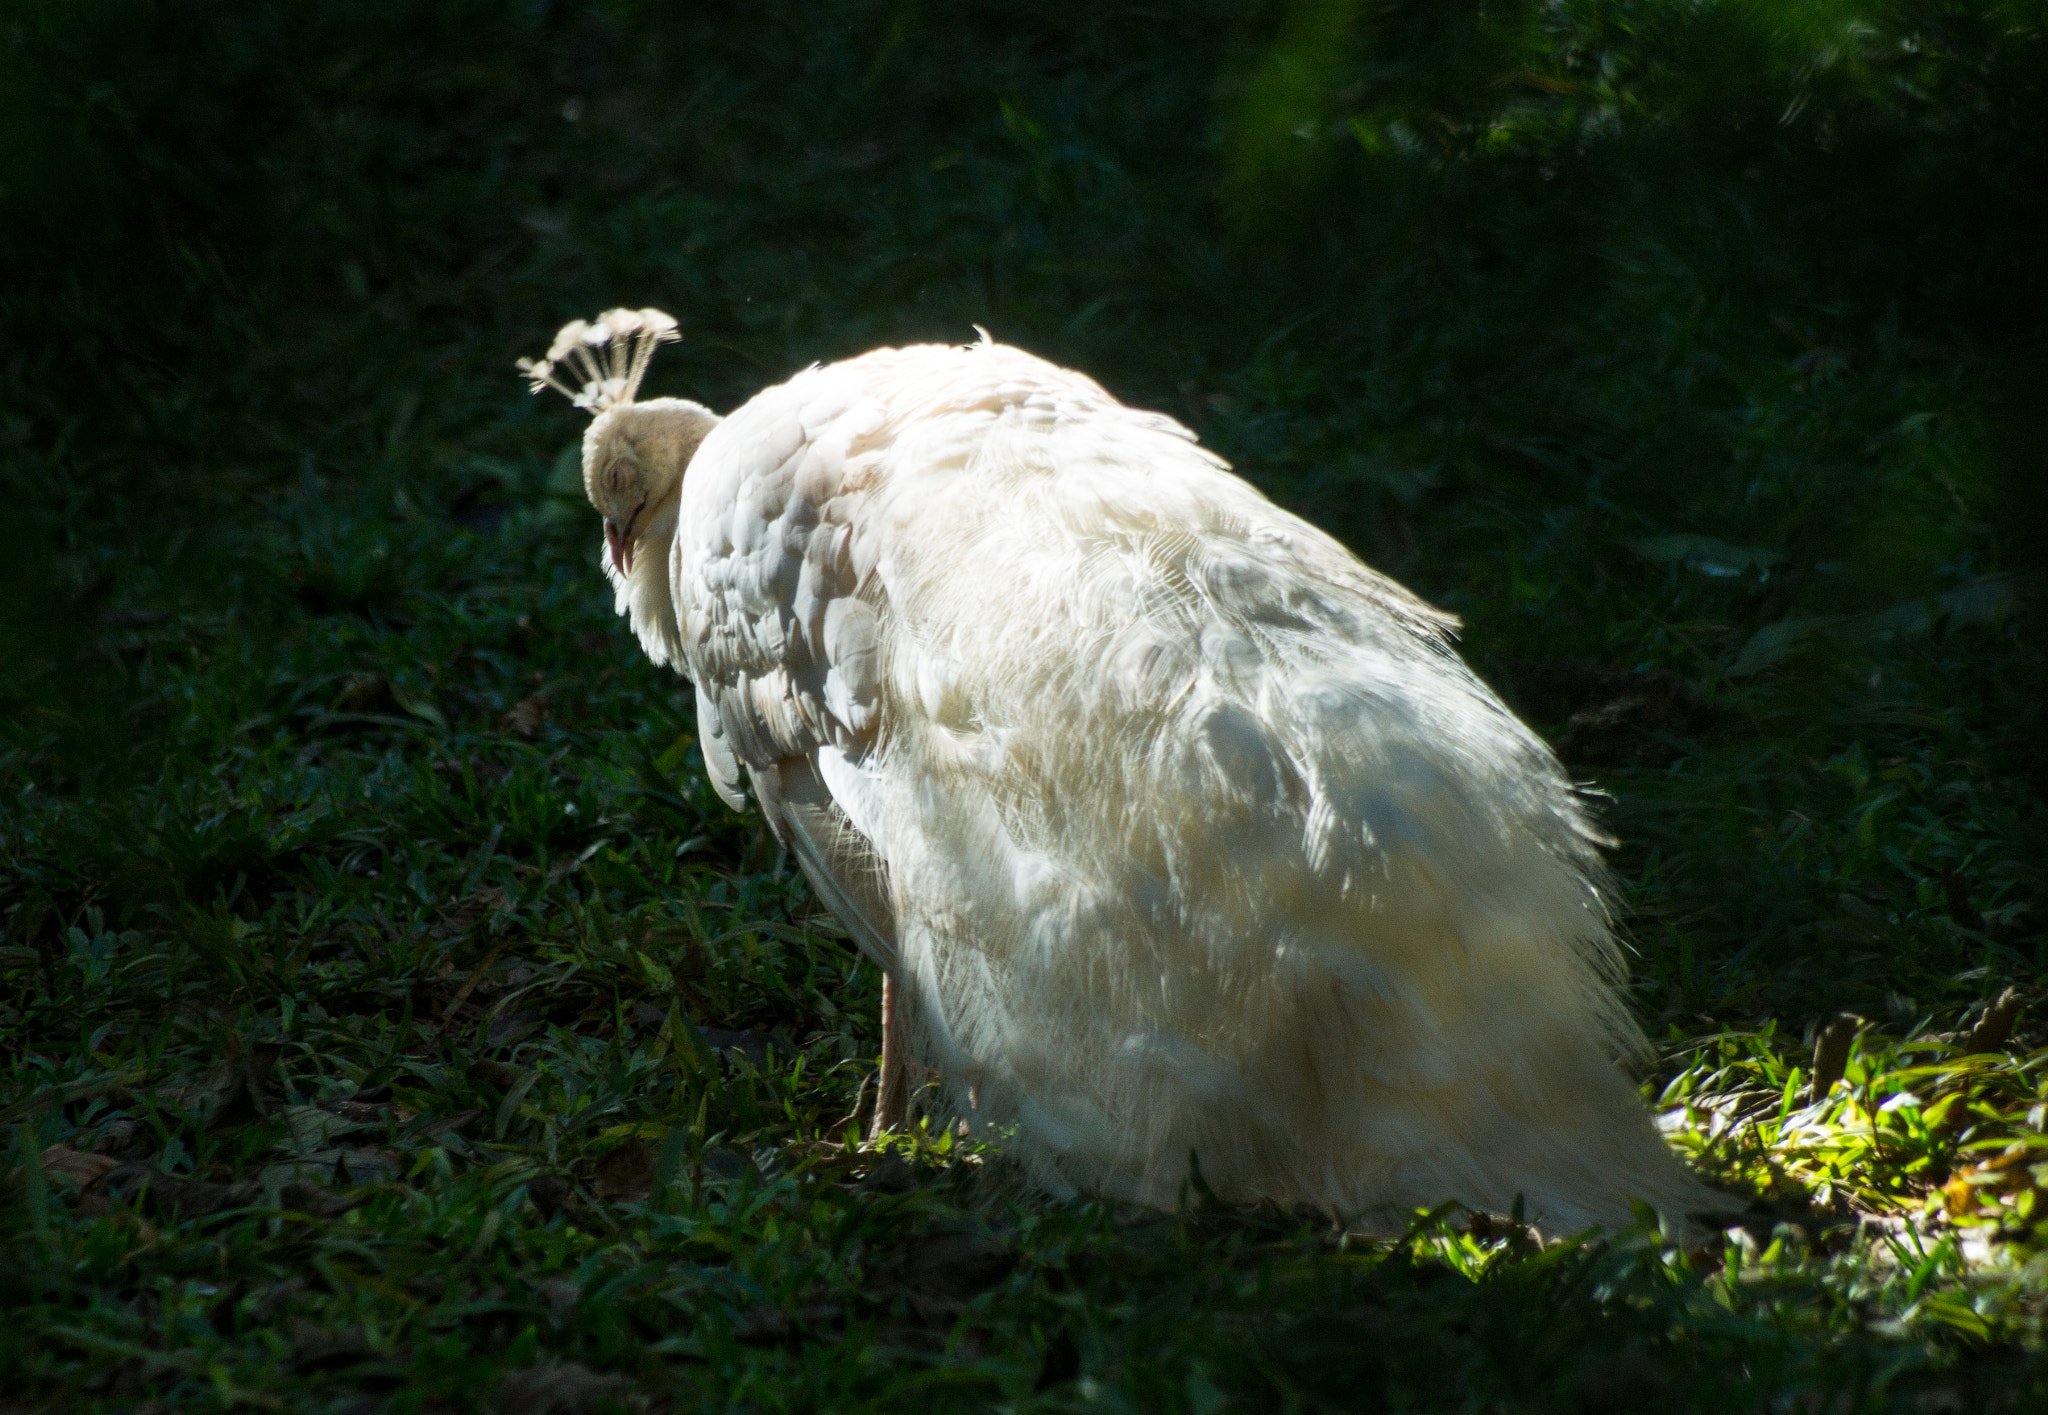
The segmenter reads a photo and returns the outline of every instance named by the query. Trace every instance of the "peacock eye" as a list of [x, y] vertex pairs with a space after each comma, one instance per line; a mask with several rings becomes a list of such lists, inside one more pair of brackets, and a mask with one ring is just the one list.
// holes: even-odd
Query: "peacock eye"
[[631, 468], [626, 458], [621, 457], [613, 460], [609, 465], [606, 472], [606, 479], [609, 486], [615, 493], [622, 493], [627, 487], [631, 479]]

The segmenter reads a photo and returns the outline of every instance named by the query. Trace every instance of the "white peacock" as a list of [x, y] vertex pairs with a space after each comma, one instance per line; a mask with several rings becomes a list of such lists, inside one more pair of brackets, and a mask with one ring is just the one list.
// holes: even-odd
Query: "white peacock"
[[1645, 1046], [1626, 1005], [1594, 831], [1553, 755], [1456, 656], [1446, 637], [1456, 623], [1253, 489], [1171, 418], [1122, 406], [1091, 379], [998, 343], [884, 349], [800, 373], [721, 418], [692, 401], [633, 397], [655, 350], [677, 327], [659, 310], [617, 310], [563, 328], [546, 358], [520, 368], [595, 414], [582, 442], [585, 485], [605, 524], [605, 569], [646, 653], [694, 682], [704, 758], [718, 792], [737, 809], [748, 789], [823, 901], [886, 972], [879, 1127], [902, 1122], [909, 1056], [936, 1068], [947, 1115], [999, 1132], [1039, 1184], [1172, 1205], [1189, 1178], [1191, 1154], [1215, 1193], [1369, 1217], [1457, 1199], [1477, 1210], [1522, 1211], [1549, 1232], [1628, 1222], [1634, 1197], [1674, 1220], [1717, 1203], [1662, 1143], [1620, 1067]]

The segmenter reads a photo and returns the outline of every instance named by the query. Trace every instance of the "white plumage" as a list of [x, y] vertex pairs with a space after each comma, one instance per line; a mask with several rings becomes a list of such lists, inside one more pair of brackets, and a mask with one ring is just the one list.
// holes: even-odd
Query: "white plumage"
[[619, 607], [654, 660], [674, 663], [696, 683], [702, 751], [719, 792], [737, 808], [747, 784], [825, 901], [890, 975], [915, 1053], [938, 1070], [951, 1113], [999, 1132], [1040, 1183], [1173, 1205], [1189, 1178], [1191, 1153], [1215, 1192], [1367, 1216], [1457, 1199], [1480, 1210], [1524, 1209], [1552, 1232], [1627, 1221], [1630, 1196], [1677, 1216], [1712, 1202], [1663, 1145], [1616, 1063], [1644, 1045], [1625, 1007], [1593, 833], [1554, 757], [1459, 660], [1445, 638], [1453, 622], [1254, 490], [1170, 418], [1123, 407], [1090, 379], [1005, 346], [891, 348], [801, 373], [721, 420], [683, 400], [630, 401], [666, 316], [617, 311], [565, 329], [548, 361], [527, 367], [538, 388], [564, 357], [607, 357], [580, 398], [599, 412], [585, 440], [585, 480], [605, 520]]

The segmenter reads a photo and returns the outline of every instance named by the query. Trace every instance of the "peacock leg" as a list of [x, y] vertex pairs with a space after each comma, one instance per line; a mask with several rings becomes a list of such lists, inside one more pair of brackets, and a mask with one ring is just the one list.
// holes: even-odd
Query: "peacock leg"
[[896, 988], [891, 974], [883, 974], [881, 1008], [882, 1037], [879, 1064], [879, 1088], [875, 1112], [869, 1135], [870, 1140], [900, 1128], [905, 1120], [910, 1086], [904, 1050], [903, 1021], [897, 1003]]

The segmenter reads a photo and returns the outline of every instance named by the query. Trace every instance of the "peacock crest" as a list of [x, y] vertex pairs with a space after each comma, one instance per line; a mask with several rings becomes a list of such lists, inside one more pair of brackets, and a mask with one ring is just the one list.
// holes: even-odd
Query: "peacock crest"
[[[659, 309], [612, 309], [589, 321], [574, 320], [560, 328], [543, 360], [521, 358], [516, 365], [536, 394], [545, 386], [554, 388], [594, 415], [613, 407], [631, 403], [658, 345], [679, 339], [677, 320]], [[568, 371], [583, 378], [580, 389], [573, 388], [556, 374]]]

